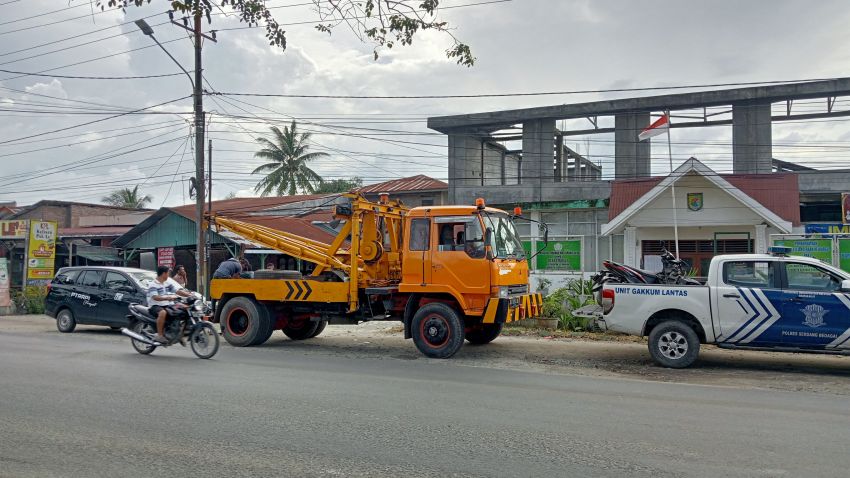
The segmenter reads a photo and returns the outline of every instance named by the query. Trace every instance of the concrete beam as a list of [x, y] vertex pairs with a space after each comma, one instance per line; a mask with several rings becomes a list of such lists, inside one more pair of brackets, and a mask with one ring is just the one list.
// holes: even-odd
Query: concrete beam
[[581, 181], [543, 184], [539, 189], [530, 188], [526, 185], [483, 186], [459, 186], [454, 189], [456, 195], [455, 204], [473, 204], [476, 198], [483, 197], [488, 204], [502, 204], [531, 203], [545, 201], [557, 201], [605, 199], [610, 197], [611, 189], [611, 181]]
[[481, 184], [481, 173], [480, 169], [481, 161], [481, 140], [466, 134], [450, 134], [448, 137], [448, 182], [449, 186], [448, 197], [449, 203], [455, 203], [453, 190], [456, 186]]
[[772, 172], [772, 132], [771, 109], [770, 103], [748, 103], [733, 105], [733, 172], [737, 174], [768, 174]]
[[630, 113], [615, 115], [615, 178], [620, 179], [628, 179], [640, 177], [646, 177], [651, 175], [651, 156], [650, 139], [642, 142], [638, 140], [639, 133], [651, 123], [649, 113]]
[[478, 127], [504, 127], [533, 120], [546, 119], [564, 119], [611, 115], [634, 112], [650, 112], [668, 109], [685, 109], [695, 107], [728, 105], [753, 101], [765, 103], [797, 99], [850, 95], [850, 78], [840, 78], [833, 80], [808, 82], [686, 93], [663, 95], [550, 106], [428, 118], [428, 128], [447, 133], [455, 129]]

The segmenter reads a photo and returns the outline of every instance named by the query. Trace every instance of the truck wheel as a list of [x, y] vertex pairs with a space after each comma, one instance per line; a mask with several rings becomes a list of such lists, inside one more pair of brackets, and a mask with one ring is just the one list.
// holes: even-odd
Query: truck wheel
[[70, 333], [74, 331], [76, 326], [76, 322], [73, 314], [70, 309], [67, 308], [60, 311], [57, 315], [56, 319], [57, 329], [61, 332], [66, 333]]
[[312, 338], [316, 337], [322, 333], [325, 329], [328, 324], [328, 321], [321, 321], [317, 323], [319, 324], [317, 328], [313, 333], [310, 338]]
[[689, 325], [679, 321], [666, 321], [654, 327], [649, 335], [648, 345], [650, 354], [655, 362], [665, 367], [676, 368], [684, 368], [690, 366], [697, 358], [700, 346], [698, 335]]
[[432, 358], [448, 358], [454, 355], [461, 347], [464, 341], [464, 324], [456, 311], [451, 307], [443, 303], [434, 302], [425, 305], [418, 310], [414, 316], [411, 323], [412, 336], [414, 343], [421, 353]]
[[283, 333], [292, 340], [303, 340], [315, 337], [322, 322], [316, 322], [308, 320], [299, 320], [301, 321], [292, 322], [287, 326], [282, 328]]
[[501, 322], [496, 324], [489, 324], [481, 325], [466, 333], [466, 340], [475, 345], [483, 345], [491, 342], [498, 337], [502, 329], [503, 325]]
[[267, 309], [252, 298], [244, 297], [236, 297], [229, 300], [224, 306], [221, 313], [222, 329], [225, 340], [231, 345], [240, 347], [256, 345], [258, 340], [262, 338], [269, 327], [270, 320]]
[[252, 345], [261, 345], [268, 341], [274, 331], [274, 325], [267, 312], [266, 316], [268, 317], [264, 327], [251, 344]]

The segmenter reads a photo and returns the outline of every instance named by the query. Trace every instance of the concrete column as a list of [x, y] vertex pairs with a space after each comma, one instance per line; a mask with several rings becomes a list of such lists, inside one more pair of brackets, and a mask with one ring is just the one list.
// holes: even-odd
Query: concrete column
[[615, 178], [620, 179], [626, 179], [640, 177], [647, 177], [651, 175], [650, 161], [651, 157], [650, 140], [639, 142], [637, 137], [641, 131], [650, 125], [650, 113], [629, 113], [615, 116]]
[[448, 135], [448, 174], [449, 184], [448, 199], [451, 204], [455, 204], [457, 200], [455, 193], [455, 186], [480, 184], [481, 143], [479, 139], [469, 134], [459, 132]]
[[769, 102], [760, 104], [739, 104], [733, 105], [733, 171], [737, 174], [768, 174], [772, 172], [772, 139], [771, 106]]
[[755, 225], [755, 237], [754, 252], [758, 254], [763, 254], [767, 253], [767, 235], [766, 233], [767, 225], [763, 224], [758, 224], [760, 225]]
[[624, 263], [629, 266], [638, 267], [639, 258], [638, 257], [638, 249], [636, 229], [635, 227], [624, 227]]
[[544, 120], [530, 121], [523, 123], [523, 129], [522, 150], [523, 150], [521, 183], [535, 188], [535, 201], [542, 201], [542, 183], [554, 183], [554, 150], [555, 120]]

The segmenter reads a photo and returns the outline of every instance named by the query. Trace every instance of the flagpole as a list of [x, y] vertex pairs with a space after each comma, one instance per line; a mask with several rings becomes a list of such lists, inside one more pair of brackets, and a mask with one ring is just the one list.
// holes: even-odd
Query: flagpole
[[[680, 257], [678, 233], [677, 214], [675, 187], [675, 178], [671, 183], [672, 204], [673, 212], [673, 217], [674, 239], [676, 257], [677, 261]], [[670, 130], [671, 128], [671, 124], [670, 111], [668, 110], [664, 112], [667, 117], [667, 129], [668, 153], [670, 172], [671, 178], [674, 170], [673, 167], [672, 151]]]

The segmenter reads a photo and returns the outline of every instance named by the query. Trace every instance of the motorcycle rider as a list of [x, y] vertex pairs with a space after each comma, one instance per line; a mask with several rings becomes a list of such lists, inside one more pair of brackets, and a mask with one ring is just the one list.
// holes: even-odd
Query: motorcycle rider
[[150, 313], [156, 316], [157, 335], [152, 339], [165, 345], [168, 341], [164, 335], [164, 328], [166, 320], [169, 315], [173, 317], [179, 315], [186, 306], [175, 302], [180, 296], [185, 297], [190, 297], [191, 293], [184, 289], [180, 288], [177, 283], [169, 278], [170, 269], [166, 266], [159, 266], [157, 269], [157, 276], [155, 280], [150, 282], [147, 291], [147, 299]]

